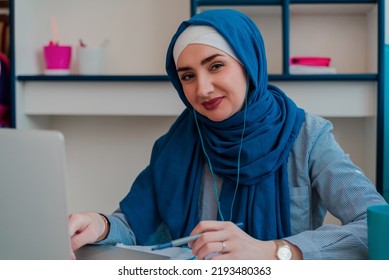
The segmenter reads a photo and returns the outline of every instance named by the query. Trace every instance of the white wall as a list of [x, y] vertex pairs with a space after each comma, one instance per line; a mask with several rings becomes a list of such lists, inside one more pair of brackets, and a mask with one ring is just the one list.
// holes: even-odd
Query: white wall
[[93, 210], [99, 212], [110, 213], [117, 208], [119, 202], [128, 192], [134, 179], [146, 166], [149, 160], [153, 143], [159, 137], [169, 128], [175, 117], [126, 117], [114, 116], [110, 117], [84, 116], [68, 116], [64, 117], [55, 117], [51, 119], [52, 129], [57, 129], [63, 132], [65, 136], [68, 176], [68, 183], [69, 211], [76, 212]]
[[57, 26], [60, 44], [73, 46], [72, 53], [73, 62], [72, 72], [77, 72], [76, 65], [77, 49], [80, 38], [89, 46], [99, 46], [106, 38], [110, 42], [106, 50], [106, 60], [104, 72], [110, 74], [144, 75], [159, 74], [164, 74], [164, 58], [167, 46], [179, 23], [190, 15], [189, 0], [118, 0], [112, 1], [96, 0], [19, 0], [15, 2], [15, 38], [16, 42], [15, 46], [17, 55], [15, 68], [18, 74], [38, 74], [42, 72], [44, 67], [42, 49], [51, 40], [56, 40], [53, 26]]

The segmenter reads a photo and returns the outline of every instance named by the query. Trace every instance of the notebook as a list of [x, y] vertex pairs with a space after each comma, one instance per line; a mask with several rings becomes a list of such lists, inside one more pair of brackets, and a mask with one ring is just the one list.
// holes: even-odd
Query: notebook
[[[67, 202], [65, 150], [64, 137], [60, 132], [43, 130], [25, 130], [1, 128], [0, 133], [0, 259], [15, 260], [23, 259], [28, 260], [52, 260], [71, 259], [70, 241], [68, 234], [68, 213]], [[114, 246], [98, 246], [91, 248], [86, 246], [75, 254], [85, 259], [166, 259], [166, 257], [153, 254], [125, 249]]]

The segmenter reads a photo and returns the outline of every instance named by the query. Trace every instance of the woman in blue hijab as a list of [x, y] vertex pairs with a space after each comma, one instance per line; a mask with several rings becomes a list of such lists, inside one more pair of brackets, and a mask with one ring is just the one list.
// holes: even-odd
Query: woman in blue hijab
[[[384, 202], [372, 184], [348, 158], [333, 139], [331, 124], [323, 119], [306, 113], [300, 108], [278, 88], [269, 84], [264, 43], [257, 26], [245, 14], [232, 10], [209, 10], [201, 13], [182, 23], [173, 37], [167, 51], [166, 68], [169, 77], [186, 108], [167, 133], [157, 140], [154, 146], [149, 164], [137, 178], [128, 194], [120, 203], [120, 207], [113, 215], [107, 216], [95, 213], [71, 215], [70, 231], [72, 236], [72, 248], [76, 249], [86, 243], [117, 243], [152, 245], [193, 234], [204, 233], [201, 237], [188, 244], [199, 259], [242, 259], [361, 258], [366, 257], [366, 235], [359, 229], [366, 224], [366, 209], [369, 205]], [[334, 231], [322, 224], [326, 208], [338, 216], [344, 226]], [[349, 209], [356, 194], [360, 206]], [[236, 227], [237, 222], [244, 225], [240, 228]], [[332, 252], [339, 248], [338, 256]]]

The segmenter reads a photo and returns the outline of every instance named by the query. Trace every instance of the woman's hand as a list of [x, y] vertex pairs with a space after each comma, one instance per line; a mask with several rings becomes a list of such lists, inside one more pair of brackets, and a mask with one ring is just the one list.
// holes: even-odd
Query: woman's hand
[[[104, 233], [107, 234], [106, 224], [103, 217], [99, 213], [93, 212], [83, 212], [85, 213], [71, 214], [69, 216], [69, 234], [71, 238], [71, 247], [73, 252], [79, 248], [86, 244], [90, 244], [96, 242], [105, 238]], [[72, 258], [75, 258], [74, 253]]]
[[273, 241], [261, 241], [253, 238], [231, 222], [211, 221], [201, 221], [194, 229], [191, 234], [192, 235], [202, 233], [201, 237], [194, 241], [188, 244], [192, 249], [192, 253], [200, 259], [266, 259], [268, 260], [277, 258], [275, 256], [276, 246]]

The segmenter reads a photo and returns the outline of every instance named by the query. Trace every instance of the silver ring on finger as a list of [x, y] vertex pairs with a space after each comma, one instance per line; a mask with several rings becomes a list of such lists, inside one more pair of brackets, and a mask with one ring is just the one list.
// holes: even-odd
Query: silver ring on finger
[[225, 253], [226, 245], [224, 241], [220, 242], [222, 243], [222, 251], [221, 249], [220, 254], [224, 254]]

